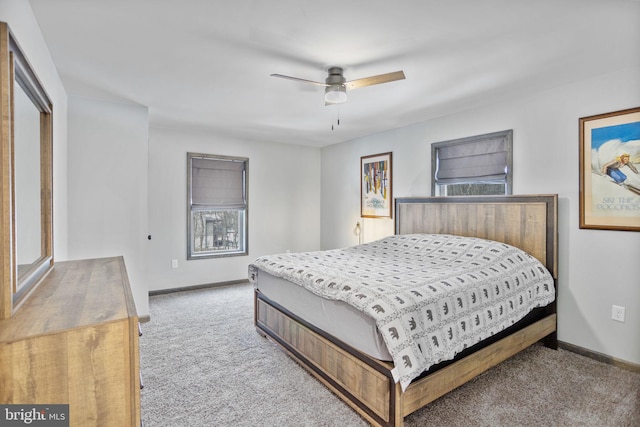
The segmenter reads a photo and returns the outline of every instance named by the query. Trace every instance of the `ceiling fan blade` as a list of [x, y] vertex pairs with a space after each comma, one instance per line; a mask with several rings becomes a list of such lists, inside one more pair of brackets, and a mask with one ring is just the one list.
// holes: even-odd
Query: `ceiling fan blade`
[[345, 87], [349, 90], [351, 90], [363, 87], [379, 84], [405, 79], [405, 75], [403, 71], [397, 71], [388, 73], [345, 82]]
[[331, 86], [325, 83], [313, 81], [305, 79], [278, 74], [271, 74], [272, 77], [274, 77], [292, 80], [301, 82], [310, 83], [319, 86], [325, 87], [329, 86]]

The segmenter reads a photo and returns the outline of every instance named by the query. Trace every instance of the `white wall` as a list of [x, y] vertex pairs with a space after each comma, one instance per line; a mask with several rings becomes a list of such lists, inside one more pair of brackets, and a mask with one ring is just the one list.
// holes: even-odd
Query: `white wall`
[[[151, 128], [149, 150], [149, 231], [152, 236], [149, 246], [149, 290], [159, 290], [247, 279], [247, 267], [252, 260], [261, 255], [281, 252], [318, 250], [320, 246], [320, 150], [316, 148], [271, 143], [244, 141], [203, 132]], [[210, 259], [186, 260], [187, 238], [187, 152], [192, 152], [249, 158], [248, 177], [249, 255]], [[171, 259], [178, 259], [178, 269], [171, 268]]]
[[[559, 321], [558, 334], [560, 340], [627, 361], [640, 364], [640, 234], [636, 232], [589, 230], [579, 229], [578, 118], [587, 116], [640, 106], [640, 67], [614, 71], [609, 74], [559, 87], [534, 95], [427, 121], [411, 126], [324, 148], [322, 152], [322, 249], [328, 249], [353, 244], [358, 241], [353, 232], [356, 221], [362, 221], [365, 242], [393, 233], [393, 220], [359, 218], [359, 184], [358, 169], [360, 156], [391, 151], [393, 155], [393, 197], [430, 196], [430, 143], [510, 129], [514, 130], [514, 194], [557, 193], [559, 197]], [[626, 306], [626, 323], [618, 323], [611, 320], [611, 304]]]
[[0, 20], [8, 24], [13, 34], [43, 86], [52, 103], [53, 111], [53, 158], [54, 162], [53, 173], [54, 258], [59, 261], [67, 257], [67, 183], [66, 168], [67, 132], [67, 95], [59, 76], [32, 10], [28, 2], [23, 0], [0, 0]]
[[123, 256], [127, 270], [138, 314], [148, 314], [147, 275], [148, 228], [147, 207], [148, 108], [144, 107], [69, 97], [68, 140], [68, 259], [78, 259]]

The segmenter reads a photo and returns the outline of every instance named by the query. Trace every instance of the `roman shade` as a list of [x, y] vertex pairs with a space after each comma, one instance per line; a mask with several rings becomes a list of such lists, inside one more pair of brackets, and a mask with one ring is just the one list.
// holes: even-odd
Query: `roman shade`
[[191, 204], [194, 209], [246, 209], [246, 195], [244, 190], [245, 170], [245, 161], [241, 160], [226, 159], [198, 158], [192, 157], [191, 174]]
[[437, 184], [451, 184], [467, 182], [490, 181], [506, 181], [510, 166], [510, 139], [503, 133], [489, 135], [485, 138], [478, 138], [457, 141], [453, 143], [434, 144], [435, 164], [435, 180]]

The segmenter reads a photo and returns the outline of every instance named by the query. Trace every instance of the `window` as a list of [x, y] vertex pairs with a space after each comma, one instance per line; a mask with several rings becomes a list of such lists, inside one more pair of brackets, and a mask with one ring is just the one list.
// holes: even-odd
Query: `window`
[[470, 195], [505, 195], [512, 194], [512, 130], [493, 133], [432, 144], [432, 169], [434, 176], [432, 183], [432, 195], [439, 196]]
[[204, 154], [188, 153], [188, 259], [199, 259], [223, 256], [244, 255], [248, 254], [247, 231], [247, 180], [248, 158], [242, 158], [217, 156]]

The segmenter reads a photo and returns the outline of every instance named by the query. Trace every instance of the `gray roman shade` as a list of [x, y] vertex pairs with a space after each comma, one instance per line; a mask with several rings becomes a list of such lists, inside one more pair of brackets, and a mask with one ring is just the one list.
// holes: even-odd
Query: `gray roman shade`
[[432, 144], [432, 148], [435, 161], [435, 180], [437, 184], [451, 184], [467, 182], [488, 181], [506, 181], [511, 164], [510, 154], [511, 150], [511, 131], [507, 131], [459, 140]]
[[246, 197], [244, 189], [245, 169], [245, 160], [201, 158], [192, 157], [191, 175], [191, 203], [193, 208], [222, 209], [246, 209]]

